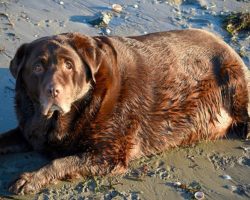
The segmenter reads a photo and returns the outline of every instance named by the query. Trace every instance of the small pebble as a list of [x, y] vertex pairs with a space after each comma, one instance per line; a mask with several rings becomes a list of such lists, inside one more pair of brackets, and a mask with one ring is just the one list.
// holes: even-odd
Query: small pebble
[[222, 178], [226, 180], [232, 180], [231, 176], [227, 175], [222, 175]]
[[174, 185], [177, 186], [177, 187], [182, 185], [182, 183], [180, 182], [175, 182]]
[[229, 189], [229, 190], [233, 192], [237, 190], [237, 187], [232, 185], [226, 185], [225, 187]]
[[112, 34], [111, 33], [111, 30], [107, 28], [105, 30], [105, 34], [108, 35]]
[[165, 170], [164, 172], [160, 172], [159, 175], [161, 180], [162, 179], [167, 178], [169, 176], [167, 172]]
[[245, 151], [250, 151], [250, 147], [242, 147], [244, 146], [240, 147]]
[[214, 11], [213, 10], [210, 14], [214, 16], [216, 16], [218, 14]]
[[139, 200], [140, 199], [139, 194], [135, 192], [131, 192], [129, 198], [133, 200]]
[[147, 174], [147, 176], [151, 177], [155, 177], [156, 175], [154, 171], [148, 171]]
[[59, 2], [60, 5], [64, 5], [64, 2], [62, 1]]
[[133, 5], [134, 8], [138, 8], [138, 5], [136, 4]]
[[202, 9], [207, 10], [210, 8], [206, 5], [205, 5], [201, 7]]
[[66, 25], [65, 26], [64, 22], [59, 22], [59, 26], [61, 27], [65, 27]]
[[209, 7], [211, 8], [215, 8], [216, 6], [216, 4], [214, 4]]

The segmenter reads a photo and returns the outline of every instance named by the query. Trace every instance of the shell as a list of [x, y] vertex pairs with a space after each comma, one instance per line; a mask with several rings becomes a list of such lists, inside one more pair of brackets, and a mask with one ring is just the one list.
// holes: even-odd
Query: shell
[[199, 191], [194, 194], [195, 199], [200, 200], [204, 199], [205, 198], [205, 194], [203, 192]]
[[222, 178], [226, 180], [232, 180], [231, 176], [227, 175], [222, 175]]
[[178, 187], [182, 185], [182, 183], [180, 182], [175, 182], [174, 185]]
[[117, 4], [113, 4], [112, 6], [112, 10], [118, 13], [120, 13], [122, 10], [123, 9], [121, 5]]

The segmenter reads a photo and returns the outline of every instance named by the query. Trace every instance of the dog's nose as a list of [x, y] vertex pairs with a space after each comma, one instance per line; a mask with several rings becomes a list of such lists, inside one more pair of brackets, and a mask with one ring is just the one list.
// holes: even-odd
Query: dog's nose
[[49, 86], [47, 90], [48, 97], [49, 96], [55, 98], [56, 97], [60, 94], [60, 90], [59, 86]]

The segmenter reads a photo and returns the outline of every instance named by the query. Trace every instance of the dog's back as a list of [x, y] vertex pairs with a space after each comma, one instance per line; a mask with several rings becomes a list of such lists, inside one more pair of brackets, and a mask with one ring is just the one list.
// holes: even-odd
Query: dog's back
[[[189, 144], [202, 139], [209, 140], [225, 136], [232, 129], [239, 131], [242, 137], [246, 137], [248, 115], [247, 111], [248, 103], [248, 95], [246, 78], [248, 71], [243, 62], [234, 50], [216, 36], [208, 32], [202, 30], [190, 29], [192, 30], [162, 32], [141, 36], [137, 36], [126, 38], [110, 38], [114, 47], [119, 53], [117, 58], [118, 62], [117, 66], [121, 67], [121, 75], [126, 81], [121, 87], [126, 91], [130, 91], [125, 100], [126, 104], [129, 104], [130, 114], [137, 116], [139, 129], [136, 136], [140, 142], [141, 152], [143, 154], [162, 151], [164, 149], [174, 146]], [[118, 103], [121, 110], [126, 110], [122, 103]]]

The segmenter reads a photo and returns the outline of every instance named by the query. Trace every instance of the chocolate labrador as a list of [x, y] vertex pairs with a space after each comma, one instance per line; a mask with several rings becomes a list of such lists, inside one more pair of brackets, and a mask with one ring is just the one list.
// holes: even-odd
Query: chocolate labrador
[[25, 151], [31, 149], [54, 155], [54, 159], [50, 163], [36, 171], [24, 173], [10, 186], [10, 191], [16, 194], [23, 194], [37, 192], [43, 187], [57, 180], [81, 176], [113, 174], [124, 173], [128, 167], [129, 161], [147, 155], [152, 155], [177, 146], [188, 145], [203, 140], [212, 140], [223, 137], [232, 130], [236, 131], [241, 137], [246, 138], [248, 134], [248, 71], [242, 60], [231, 47], [214, 35], [202, 30], [192, 29], [154, 33], [142, 36], [128, 37], [111, 37], [99, 36], [91, 37], [77, 33], [68, 33], [42, 38], [23, 45], [19, 48], [10, 64], [10, 71], [16, 79], [15, 98], [16, 112], [19, 123], [17, 128], [1, 135], [0, 142], [0, 153]]

